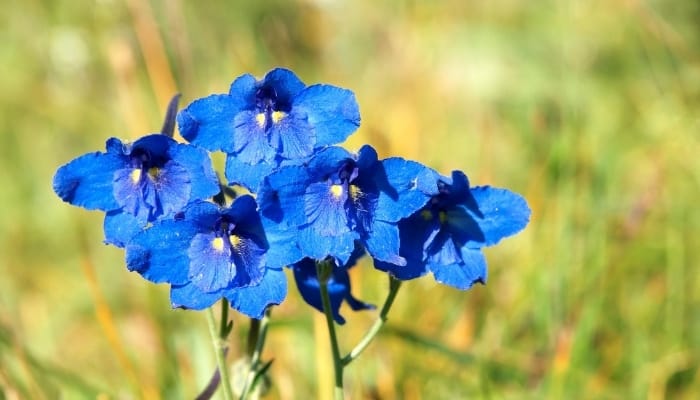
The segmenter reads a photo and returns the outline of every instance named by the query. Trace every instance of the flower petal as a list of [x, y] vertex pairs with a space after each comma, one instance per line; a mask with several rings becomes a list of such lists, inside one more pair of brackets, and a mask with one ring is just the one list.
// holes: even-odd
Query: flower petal
[[305, 114], [297, 110], [293, 110], [279, 121], [273, 123], [268, 132], [270, 145], [277, 150], [277, 155], [287, 159], [296, 159], [308, 157], [313, 153], [316, 141], [316, 135]]
[[342, 142], [359, 127], [360, 123], [359, 107], [352, 91], [329, 85], [319, 84], [306, 87], [294, 100], [294, 108], [304, 112], [308, 117], [308, 122], [313, 128], [316, 135], [316, 147], [328, 146]]
[[459, 263], [434, 265], [429, 263], [429, 267], [433, 273], [437, 282], [443, 283], [461, 290], [466, 290], [472, 287], [476, 283], [485, 283], [487, 275], [487, 269], [485, 257], [480, 250], [463, 248], [461, 254], [463, 262]]
[[289, 102], [303, 90], [306, 85], [299, 79], [295, 73], [290, 70], [282, 68], [275, 68], [267, 73], [261, 82], [262, 86], [273, 88], [279, 101]]
[[145, 228], [146, 223], [139, 220], [134, 216], [121, 210], [114, 210], [106, 213], [103, 226], [105, 235], [105, 243], [114, 245], [114, 246], [124, 248], [131, 238]]
[[258, 285], [231, 289], [224, 292], [226, 298], [230, 301], [231, 307], [252, 318], [259, 319], [263, 317], [265, 311], [269, 306], [281, 304], [285, 298], [287, 293], [287, 285], [285, 273], [280, 269], [267, 268], [264, 276]]
[[56, 194], [63, 200], [71, 204], [89, 209], [98, 209], [104, 211], [108, 211], [120, 208], [113, 194], [113, 180], [115, 172], [128, 166], [128, 161], [127, 157], [111, 153], [94, 152], [83, 155], [60, 167], [53, 178], [53, 188]]
[[[471, 193], [474, 202], [468, 202], [465, 208], [476, 223], [481, 233], [480, 236], [473, 235], [469, 236], [469, 240], [462, 242], [472, 248], [495, 245], [503, 238], [516, 234], [528, 224], [530, 216], [530, 210], [524, 198], [517, 194], [505, 189], [484, 186], [471, 188]], [[449, 219], [453, 233], [457, 238], [457, 232], [470, 232], [471, 226], [467, 229], [466, 220], [455, 219], [455, 224], [463, 230], [452, 228], [453, 220]]]
[[171, 284], [180, 285], [188, 282], [189, 260], [187, 256], [192, 239], [198, 232], [196, 226], [188, 220], [164, 220], [141, 232], [133, 237], [126, 247], [126, 262], [128, 270], [137, 272], [150, 281], [157, 283], [166, 282]]
[[401, 266], [405, 265], [406, 261], [403, 257], [399, 256], [399, 230], [396, 224], [375, 220], [372, 226], [372, 231], [363, 242], [368, 252], [374, 259]]
[[189, 259], [189, 266], [188, 279], [200, 289], [204, 292], [214, 292], [228, 286], [233, 281], [237, 274], [237, 266], [231, 262], [231, 249], [226, 240], [211, 233], [199, 233], [194, 236], [188, 249], [187, 256]]
[[271, 174], [276, 167], [275, 161], [271, 162], [267, 162], [263, 161], [256, 164], [250, 164], [242, 161], [235, 155], [230, 154], [226, 157], [225, 170], [225, 175], [229, 185], [239, 185], [244, 187], [254, 193], [258, 192], [260, 186], [267, 175]]
[[349, 230], [348, 221], [348, 216], [345, 208], [345, 204], [348, 195], [345, 187], [341, 185], [332, 185], [328, 182], [317, 182], [309, 185], [304, 195], [304, 209], [306, 216], [306, 221], [309, 227], [322, 236], [333, 236], [342, 234]]
[[204, 292], [196, 285], [192, 283], [188, 283], [181, 285], [172, 285], [170, 293], [171, 304], [173, 308], [177, 308], [199, 310], [203, 310], [209, 308], [220, 299], [222, 298], [222, 291], [208, 293]]
[[181, 144], [178, 143], [170, 149], [170, 153], [174, 161], [186, 169], [190, 178], [191, 191], [190, 200], [205, 200], [217, 194], [220, 190], [217, 176], [214, 170], [208, 153], [204, 150], [193, 145]]
[[226, 152], [235, 154], [243, 162], [252, 164], [256, 164], [262, 161], [271, 162], [275, 159], [278, 150], [270, 145], [267, 132], [257, 119], [257, 112], [247, 110], [239, 113], [235, 116], [233, 134], [235, 144], [232, 150]]
[[222, 151], [228, 153], [234, 152], [234, 118], [242, 109], [242, 103], [231, 96], [218, 94], [195, 100], [177, 114], [177, 121], [181, 135], [189, 142], [211, 151]]
[[439, 176], [435, 171], [419, 163], [396, 157], [381, 161], [381, 166], [373, 173], [379, 189], [379, 195], [375, 218], [385, 221], [395, 222], [412, 214], [425, 205], [432, 195], [437, 194], [437, 183]]

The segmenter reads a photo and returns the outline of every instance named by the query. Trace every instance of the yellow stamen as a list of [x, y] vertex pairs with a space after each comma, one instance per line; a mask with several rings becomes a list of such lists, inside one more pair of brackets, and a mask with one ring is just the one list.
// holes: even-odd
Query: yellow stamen
[[330, 189], [331, 193], [336, 199], [340, 198], [343, 193], [343, 187], [340, 185], [339, 185], [335, 184], [337, 185], [332, 185]]
[[223, 238], [219, 237], [217, 237], [213, 239], [212, 244], [212, 248], [219, 252], [223, 251], [224, 247], [224, 242]]
[[428, 221], [432, 220], [433, 216], [432, 212], [429, 210], [425, 209], [420, 212], [421, 217], [426, 221]]
[[439, 216], [440, 223], [443, 224], [448, 220], [447, 213], [444, 211], [440, 211]]
[[355, 185], [350, 185], [349, 188], [349, 192], [352, 199], [355, 200], [359, 199], [362, 195], [362, 193], [359, 187]]
[[136, 168], [131, 171], [130, 176], [131, 180], [133, 184], [138, 184], [140, 181], [142, 172], [140, 168]]
[[266, 121], [266, 117], [264, 113], [258, 113], [256, 116], [256, 120], [259, 127], [262, 128], [264, 127]]
[[240, 248], [241, 242], [242, 242], [240, 237], [236, 235], [230, 235], [229, 238], [231, 244], [234, 249], [238, 249], [239, 246]]
[[273, 122], [273, 123], [277, 123], [285, 117], [287, 115], [283, 112], [279, 111], [275, 111], [271, 113], [271, 118]]
[[160, 172], [160, 168], [155, 167], [151, 167], [148, 171], [149, 176], [154, 179], [158, 177]]

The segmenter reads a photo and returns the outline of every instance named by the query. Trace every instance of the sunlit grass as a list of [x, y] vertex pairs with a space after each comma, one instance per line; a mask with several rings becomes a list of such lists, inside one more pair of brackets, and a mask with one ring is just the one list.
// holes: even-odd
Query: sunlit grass
[[[169, 309], [167, 287], [156, 287], [124, 269], [122, 251], [102, 245], [102, 216], [63, 204], [50, 190], [55, 168], [80, 154], [101, 149], [109, 136], [131, 139], [160, 129], [165, 102], [178, 90], [186, 102], [212, 92], [226, 92], [232, 78], [248, 71], [259, 76], [277, 65], [291, 67], [308, 83], [323, 81], [355, 90], [361, 109], [362, 127], [346, 144], [351, 150], [370, 142], [382, 156], [397, 155], [418, 160], [445, 172], [465, 170], [473, 183], [507, 187], [525, 195], [534, 211], [531, 225], [521, 234], [488, 251], [489, 283], [465, 293], [439, 286], [429, 277], [404, 284], [385, 332], [347, 372], [347, 392], [354, 398], [598, 398], [691, 398], [700, 391], [700, 275], [697, 270], [700, 248], [700, 149], [698, 117], [700, 106], [700, 7], [691, 2], [581, 2], [445, 1], [342, 2], [326, 1], [220, 2], [86, 0], [13, 2], [0, 8], [4, 37], [0, 52], [0, 295], [0, 398], [192, 398], [206, 384], [215, 365], [203, 314]], [[331, 392], [319, 379], [329, 379], [331, 367], [321, 319], [301, 301], [292, 284], [287, 301], [274, 311], [265, 358], [274, 358], [272, 399], [314, 398]], [[380, 304], [387, 290], [384, 276], [367, 266], [353, 270], [354, 291], [361, 299]], [[348, 323], [339, 330], [341, 346], [349, 350], [372, 322], [374, 313], [343, 311]], [[237, 317], [234, 336], [244, 342], [246, 321]], [[233, 357], [246, 351], [234, 341]]]

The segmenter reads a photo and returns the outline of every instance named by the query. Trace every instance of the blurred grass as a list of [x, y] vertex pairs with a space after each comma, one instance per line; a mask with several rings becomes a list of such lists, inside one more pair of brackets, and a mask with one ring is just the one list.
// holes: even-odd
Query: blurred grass
[[[186, 102], [209, 93], [226, 91], [232, 78], [248, 71], [259, 76], [278, 64], [294, 69], [307, 83], [326, 82], [355, 90], [361, 107], [363, 127], [346, 143], [350, 149], [371, 142], [383, 156], [397, 155], [422, 161], [445, 173], [457, 168], [467, 171], [473, 183], [507, 187], [524, 194], [533, 208], [533, 220], [525, 232], [489, 250], [489, 284], [464, 293], [438, 286], [430, 277], [407, 283], [398, 298], [387, 330], [347, 372], [347, 389], [352, 398], [412, 399], [635, 398], [694, 398], [700, 391], [700, 241], [700, 142], [698, 132], [700, 97], [700, 4], [689, 1], [467, 1], [354, 1], [186, 2], [179, 0], [30, 1], [0, 6], [3, 40], [0, 56], [0, 398], [192, 398], [205, 385], [214, 365], [204, 318], [196, 313], [169, 310], [166, 288], [151, 285], [124, 269], [121, 251], [101, 244], [101, 215], [65, 205], [51, 192], [51, 176], [58, 166], [82, 153], [101, 149], [109, 136], [131, 139], [160, 128], [166, 100], [177, 90]], [[329, 393], [321, 381], [331, 373], [319, 321], [291, 287], [287, 301], [274, 311], [266, 357], [274, 357], [272, 399], [314, 398]], [[368, 267], [354, 271], [355, 293], [363, 299], [380, 304], [386, 291], [383, 276]], [[371, 323], [374, 314], [344, 311], [348, 322], [340, 331], [343, 348], [349, 349]], [[245, 338], [245, 320], [237, 318], [236, 336]], [[234, 346], [234, 357], [245, 350]]]

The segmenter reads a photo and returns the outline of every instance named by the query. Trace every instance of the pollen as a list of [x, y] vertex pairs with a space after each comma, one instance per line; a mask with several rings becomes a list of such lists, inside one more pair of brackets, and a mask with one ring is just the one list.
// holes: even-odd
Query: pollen
[[242, 241], [240, 237], [236, 235], [230, 235], [229, 238], [231, 244], [234, 249], [238, 249], [242, 244]]
[[432, 212], [430, 210], [426, 209], [425, 209], [420, 212], [421, 217], [426, 221], [428, 221], [432, 220], [433, 216]]
[[149, 176], [154, 179], [158, 177], [160, 173], [160, 168], [155, 167], [151, 167], [150, 169], [149, 167], [148, 174]]
[[447, 213], [444, 211], [440, 211], [439, 216], [440, 223], [443, 224], [448, 220]]
[[361, 190], [358, 186], [354, 185], [350, 185], [349, 188], [349, 192], [352, 199], [355, 200], [356, 200], [363, 196], [361, 195], [363, 194]]
[[343, 189], [342, 185], [335, 184], [330, 187], [330, 191], [334, 198], [335, 197], [337, 199], [341, 197], [343, 193]]
[[142, 173], [142, 171], [140, 168], [136, 168], [131, 171], [130, 176], [131, 180], [133, 184], [138, 184], [140, 181]]
[[223, 238], [219, 237], [217, 237], [213, 239], [212, 244], [212, 248], [218, 252], [222, 252], [224, 248], [224, 242]]
[[265, 126], [266, 119], [266, 115], [263, 113], [258, 113], [255, 118], [259, 127], [262, 128]]
[[273, 123], [277, 123], [283, 119], [286, 115], [284, 112], [278, 111], [274, 111], [273, 113], [272, 111], [271, 118]]

